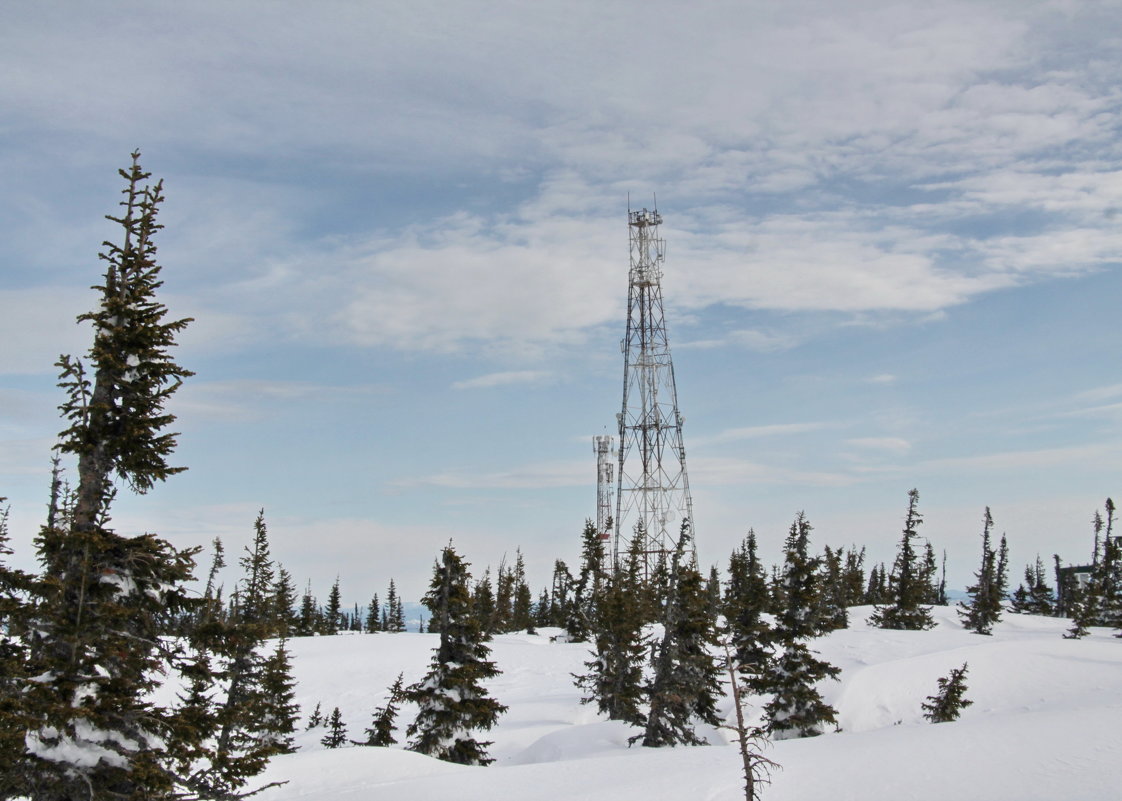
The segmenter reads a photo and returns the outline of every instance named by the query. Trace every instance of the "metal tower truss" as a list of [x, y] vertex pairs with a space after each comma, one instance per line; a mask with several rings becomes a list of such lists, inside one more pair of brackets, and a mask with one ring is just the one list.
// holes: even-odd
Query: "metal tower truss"
[[674, 372], [664, 319], [661, 285], [664, 243], [659, 236], [660, 214], [645, 209], [629, 212], [630, 260], [627, 328], [621, 346], [624, 357], [623, 404], [618, 416], [619, 440], [613, 556], [617, 564], [623, 561], [635, 543], [644, 557], [648, 576], [663, 557], [668, 561], [677, 546], [683, 521], [691, 530], [691, 556], [695, 553], [692, 545], [693, 515], [682, 432], [683, 418], [678, 409]]

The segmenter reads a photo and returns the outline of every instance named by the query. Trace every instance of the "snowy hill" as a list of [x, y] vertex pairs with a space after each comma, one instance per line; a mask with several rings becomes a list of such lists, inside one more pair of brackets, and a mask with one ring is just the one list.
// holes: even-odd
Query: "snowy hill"
[[[773, 744], [766, 755], [783, 766], [763, 793], [766, 801], [855, 801], [1048, 799], [1113, 800], [1122, 797], [1122, 746], [1117, 729], [1122, 716], [1122, 642], [1102, 628], [1080, 641], [1062, 640], [1068, 621], [1008, 614], [990, 638], [963, 631], [952, 608], [935, 608], [938, 626], [929, 632], [882, 631], [864, 625], [869, 608], [850, 609], [852, 627], [816, 641], [816, 649], [843, 670], [839, 681], [822, 684], [823, 695], [838, 709], [842, 732]], [[299, 799], [426, 801], [542, 800], [735, 801], [742, 798], [739, 756], [724, 732], [708, 732], [712, 747], [664, 749], [627, 748], [630, 727], [601, 719], [590, 706], [583, 706], [569, 674], [583, 671], [588, 645], [553, 643], [542, 635], [504, 635], [493, 640], [493, 658], [504, 673], [488, 685], [509, 711], [489, 735], [494, 765], [484, 768], [452, 765], [402, 750], [360, 747], [326, 750], [319, 743], [323, 728], [299, 733], [300, 752], [275, 759], [264, 778], [289, 783], [258, 796], [264, 801]], [[353, 739], [359, 739], [399, 671], [411, 683], [424, 673], [438, 635], [381, 634], [296, 639], [292, 641], [298, 700], [306, 716], [318, 701], [326, 713], [338, 705]], [[933, 725], [922, 719], [921, 702], [936, 691], [938, 678], [968, 661], [968, 698], [974, 701], [956, 722]], [[415, 711], [406, 704], [399, 717], [399, 740]]]

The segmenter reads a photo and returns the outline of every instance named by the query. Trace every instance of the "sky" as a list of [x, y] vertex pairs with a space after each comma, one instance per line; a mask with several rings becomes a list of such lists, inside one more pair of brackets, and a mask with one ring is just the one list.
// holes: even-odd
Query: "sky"
[[423, 593], [434, 557], [450, 539], [479, 572], [522, 549], [535, 587], [546, 584], [555, 558], [577, 563], [582, 523], [596, 512], [594, 435], [613, 434], [621, 399], [628, 268], [627, 208], [658, 207], [667, 248], [663, 288], [702, 564], [723, 563], [751, 526], [773, 560], [797, 511], [807, 512], [815, 545], [866, 545], [870, 561], [892, 561], [911, 488], [920, 489], [921, 532], [948, 561], [948, 584], [963, 588], [977, 567], [984, 507], [1010, 542], [1014, 580], [1037, 554], [1082, 563], [1090, 552], [1092, 514], [1122, 488], [1122, 378], [1119, 367], [1122, 226], [1122, 3], [1091, 0], [696, 2], [343, 2], [58, 2], [0, 4], [0, 495], [9, 497], [15, 565], [33, 565], [32, 539], [45, 514], [51, 451], [61, 424], [54, 361], [89, 349], [90, 334], [73, 319], [94, 304], [101, 249], [133, 149], [165, 189], [158, 254], [170, 316], [195, 318], [176, 348], [179, 362], [196, 373], [168, 404], [180, 433], [174, 463], [190, 468], [142, 497], [120, 493], [113, 520], [120, 533], [156, 532], [183, 548], [222, 539], [229, 554], [242, 550], [263, 507], [275, 557], [322, 598], [337, 575], [346, 600], [360, 603], [395, 579], [406, 600]]

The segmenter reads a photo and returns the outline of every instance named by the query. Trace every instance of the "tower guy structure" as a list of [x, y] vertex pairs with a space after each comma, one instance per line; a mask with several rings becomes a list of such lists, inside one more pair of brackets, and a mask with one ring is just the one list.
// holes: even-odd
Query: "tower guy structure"
[[650, 576], [661, 559], [668, 560], [678, 544], [683, 524], [689, 526], [693, 556], [693, 516], [682, 431], [683, 417], [679, 412], [673, 367], [664, 318], [661, 281], [665, 247], [659, 235], [660, 214], [645, 209], [628, 212], [630, 251], [628, 314], [625, 337], [620, 345], [624, 355], [623, 408], [617, 416], [619, 440], [612, 556], [619, 564], [635, 545], [644, 557], [646, 574]]

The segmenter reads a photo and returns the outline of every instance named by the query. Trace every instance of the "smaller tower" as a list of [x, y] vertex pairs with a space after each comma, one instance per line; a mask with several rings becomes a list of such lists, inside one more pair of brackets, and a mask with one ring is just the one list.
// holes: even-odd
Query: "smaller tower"
[[593, 437], [594, 451], [597, 456], [597, 500], [596, 529], [600, 538], [605, 544], [606, 558], [610, 560], [612, 549], [611, 545], [613, 522], [614, 461], [616, 457], [613, 437], [606, 435]]

